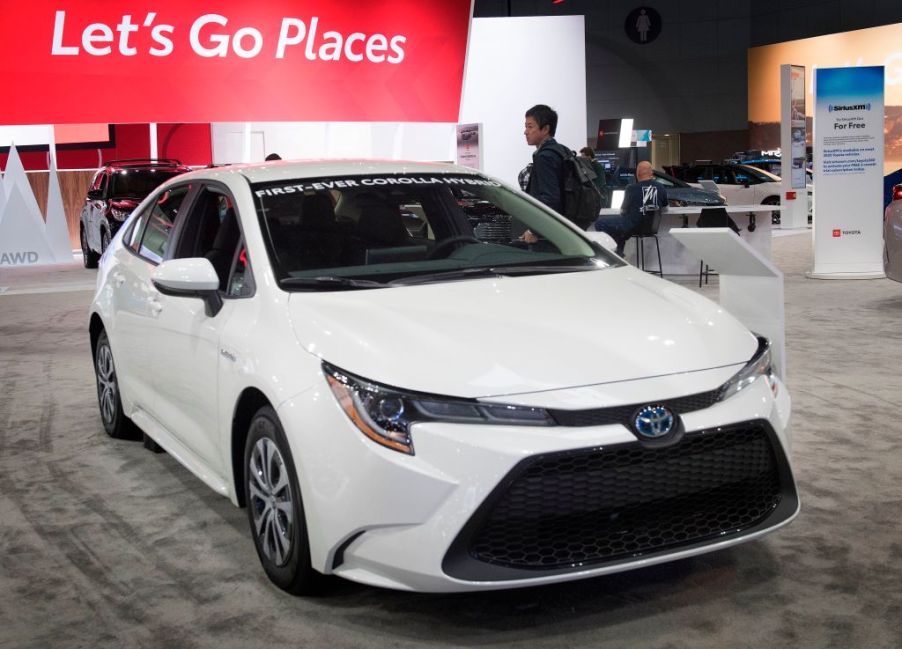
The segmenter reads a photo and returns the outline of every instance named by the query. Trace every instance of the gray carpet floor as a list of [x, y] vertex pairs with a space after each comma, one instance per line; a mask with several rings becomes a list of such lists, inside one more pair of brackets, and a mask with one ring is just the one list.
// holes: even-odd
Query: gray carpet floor
[[[47, 272], [0, 270], [0, 649], [88, 648], [409, 647], [634, 647], [643, 649], [752, 647], [759, 648], [902, 648], [902, 285], [887, 281], [815, 281], [803, 277], [811, 263], [809, 235], [774, 238], [774, 258], [786, 275], [788, 379], [793, 400], [794, 462], [803, 511], [790, 526], [762, 540], [717, 553], [639, 571], [558, 586], [468, 595], [422, 595], [379, 590], [336, 580], [326, 596], [316, 599], [292, 598], [271, 586], [259, 567], [243, 512], [217, 496], [168, 456], [150, 454], [139, 443], [111, 440], [103, 433], [98, 415], [86, 327], [92, 273], [75, 267]], [[716, 284], [704, 291], [716, 296]]]

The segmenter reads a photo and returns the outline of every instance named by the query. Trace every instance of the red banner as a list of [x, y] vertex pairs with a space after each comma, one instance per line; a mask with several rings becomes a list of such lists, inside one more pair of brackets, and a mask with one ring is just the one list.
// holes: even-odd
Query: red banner
[[255, 121], [395, 121], [458, 122], [472, 0], [314, 1], [249, 1], [107, 0], [0, 0], [0, 77], [4, 99], [0, 104], [0, 124]]

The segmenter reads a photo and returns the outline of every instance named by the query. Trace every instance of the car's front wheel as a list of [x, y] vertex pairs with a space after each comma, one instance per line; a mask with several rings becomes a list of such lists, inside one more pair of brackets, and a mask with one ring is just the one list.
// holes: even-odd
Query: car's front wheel
[[110, 243], [111, 239], [109, 233], [106, 229], [101, 229], [101, 254], [105, 252]]
[[112, 352], [106, 331], [101, 331], [96, 344], [94, 363], [99, 405], [101, 417], [104, 428], [109, 436], [118, 439], [135, 439], [138, 433], [133, 423], [125, 415], [122, 408], [118, 379]]
[[87, 268], [92, 269], [97, 267], [99, 259], [99, 255], [92, 250], [88, 244], [85, 229], [82, 225], [80, 228], [80, 243], [82, 254], [84, 267]]
[[261, 564], [271, 581], [280, 588], [295, 595], [315, 594], [321, 588], [323, 576], [312, 568], [305, 515], [291, 453], [277, 415], [271, 407], [265, 406], [256, 413], [250, 424], [244, 455], [245, 479], [245, 499], [250, 527]]

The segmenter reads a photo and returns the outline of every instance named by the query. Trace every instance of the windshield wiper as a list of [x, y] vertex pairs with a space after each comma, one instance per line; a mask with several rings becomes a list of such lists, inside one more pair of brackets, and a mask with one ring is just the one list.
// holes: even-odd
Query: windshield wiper
[[496, 277], [500, 276], [492, 267], [480, 266], [425, 274], [399, 278], [389, 282], [389, 286], [399, 286], [421, 284], [474, 277]]
[[576, 272], [593, 270], [597, 270], [599, 267], [593, 264], [567, 265], [547, 264], [547, 265], [538, 264], [540, 265], [523, 265], [501, 266], [495, 266], [491, 270], [500, 275], [538, 274]]
[[290, 277], [279, 280], [279, 284], [284, 287], [293, 288], [299, 288], [356, 289], [385, 288], [389, 285], [377, 281], [335, 276], [317, 276], [315, 277]]
[[591, 263], [577, 265], [571, 264], [563, 265], [553, 262], [547, 264], [480, 266], [399, 278], [387, 283], [391, 286], [411, 285], [454, 280], [485, 277], [498, 277], [528, 274], [558, 273], [597, 270], [597, 266]]

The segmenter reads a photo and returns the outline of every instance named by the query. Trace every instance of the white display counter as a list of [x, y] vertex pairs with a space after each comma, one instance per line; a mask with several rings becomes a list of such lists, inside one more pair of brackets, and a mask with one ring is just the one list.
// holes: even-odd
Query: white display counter
[[779, 376], [785, 380], [786, 372], [784, 299], [784, 281], [782, 272], [763, 256], [742, 237], [738, 236], [729, 228], [676, 228], [670, 233], [672, 239], [680, 241], [689, 254], [704, 258], [719, 274], [719, 304], [751, 330], [768, 338], [771, 342], [774, 365]]
[[[670, 230], [676, 228], [694, 228], [702, 208], [694, 207], [668, 207], [663, 214], [658, 234], [658, 240], [660, 245], [664, 276], [698, 274], [700, 258], [687, 249], [670, 234]], [[771, 259], [771, 212], [780, 210], [780, 206], [760, 205], [723, 206], [739, 227], [741, 238], [766, 259]], [[645, 242], [645, 269], [657, 270], [657, 253], [653, 240], [649, 238]], [[627, 261], [636, 265], [636, 238], [625, 246], [625, 254]], [[619, 208], [601, 209], [601, 217], [614, 217], [620, 214]], [[754, 224], [754, 231], [749, 231], [750, 224]]]

